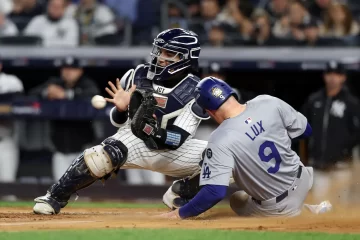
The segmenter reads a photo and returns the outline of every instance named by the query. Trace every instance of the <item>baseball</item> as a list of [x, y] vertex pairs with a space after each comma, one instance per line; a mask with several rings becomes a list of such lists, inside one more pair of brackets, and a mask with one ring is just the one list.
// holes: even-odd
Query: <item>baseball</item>
[[105, 107], [106, 105], [106, 100], [104, 99], [105, 98], [99, 95], [95, 95], [91, 100], [92, 106], [97, 109], [101, 109]]

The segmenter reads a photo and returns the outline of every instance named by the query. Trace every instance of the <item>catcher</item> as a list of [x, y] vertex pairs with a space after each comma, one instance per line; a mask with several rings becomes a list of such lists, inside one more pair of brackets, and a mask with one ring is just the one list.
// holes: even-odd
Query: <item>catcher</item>
[[198, 188], [200, 168], [199, 163], [207, 143], [206, 141], [192, 139], [201, 120], [210, 118], [195, 102], [193, 95], [196, 86], [200, 79], [190, 73], [197, 71], [200, 47], [196, 33], [178, 28], [161, 32], [154, 40], [150, 62], [128, 71], [121, 80], [117, 79], [116, 86], [110, 82], [106, 90], [112, 98], [106, 99], [115, 105], [110, 114], [110, 120], [113, 125], [120, 128], [116, 134], [106, 139], [100, 144], [85, 150], [82, 154], [78, 156], [57, 183], [52, 185], [48, 190], [46, 195], [35, 199], [34, 214], [58, 214], [67, 204], [72, 194], [92, 184], [98, 180], [106, 180], [112, 175], [117, 173], [120, 168], [124, 169], [135, 168], [156, 171], [171, 176], [186, 179], [175, 181], [163, 197], [164, 203], [171, 208], [177, 208], [183, 205], [190, 199], [196, 195]]

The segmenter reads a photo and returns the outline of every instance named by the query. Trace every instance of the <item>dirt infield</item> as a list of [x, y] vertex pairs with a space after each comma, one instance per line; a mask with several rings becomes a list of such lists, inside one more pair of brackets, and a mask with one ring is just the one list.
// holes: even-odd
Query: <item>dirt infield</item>
[[339, 233], [360, 233], [360, 208], [356, 209], [334, 209], [333, 213], [329, 213], [322, 215], [314, 215], [307, 212], [298, 217], [290, 219], [267, 219], [241, 218], [237, 217], [228, 209], [215, 209], [207, 213], [198, 219], [182, 221], [157, 219], [156, 215], [164, 212], [164, 209], [143, 209], [139, 208], [131, 209], [119, 209], [101, 208], [97, 209], [81, 208], [75, 208], [67, 207], [61, 214], [54, 216], [41, 216], [33, 214], [29, 208], [0, 208], [0, 231], [46, 230], [55, 229], [84, 229], [107, 228], [177, 228], [243, 230], [253, 230], [284, 231], [288, 232], [297, 231], [309, 231]]

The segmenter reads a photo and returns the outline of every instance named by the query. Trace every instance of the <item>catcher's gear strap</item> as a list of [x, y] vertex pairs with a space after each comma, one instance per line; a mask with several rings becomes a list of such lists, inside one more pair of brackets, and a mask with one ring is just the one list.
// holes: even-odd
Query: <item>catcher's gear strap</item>
[[128, 111], [121, 112], [116, 109], [116, 107], [113, 107], [110, 112], [110, 120], [113, 126], [120, 128], [126, 122], [128, 118]]
[[128, 149], [123, 143], [119, 141], [114, 139], [109, 138], [103, 141], [102, 145], [98, 145], [88, 149], [84, 151], [84, 159], [92, 175], [98, 178], [102, 178], [108, 174], [120, 168], [125, 162], [127, 158]]
[[136, 75], [138, 70], [142, 70], [143, 69], [145, 65], [143, 64], [139, 64], [134, 71], [134, 69], [132, 69], [128, 70], [123, 76], [120, 81], [121, 87], [126, 91], [127, 91], [131, 88], [134, 83], [134, 79]]
[[[54, 184], [48, 189], [48, 193], [51, 197], [57, 201], [61, 208], [65, 207], [72, 194], [79, 190], [83, 189], [95, 182], [98, 179], [92, 175], [87, 165], [84, 160], [84, 155], [80, 154], [74, 161], [66, 171], [65, 173], [56, 184]], [[59, 210], [51, 200], [45, 202], [48, 203], [53, 207], [55, 211]], [[44, 201], [35, 201], [38, 202], [44, 202]]]

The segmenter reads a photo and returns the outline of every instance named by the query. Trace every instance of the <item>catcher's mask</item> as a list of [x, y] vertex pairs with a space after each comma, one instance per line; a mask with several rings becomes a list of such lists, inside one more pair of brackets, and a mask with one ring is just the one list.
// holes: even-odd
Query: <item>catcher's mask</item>
[[[177, 28], [175, 29], [170, 29], [162, 32], [154, 39], [153, 48], [150, 54], [151, 58], [147, 75], [148, 80], [163, 81], [169, 79], [176, 74], [189, 69], [197, 72], [198, 66], [198, 60], [201, 48], [196, 34], [191, 31], [184, 30], [184, 29]], [[167, 64], [161, 64], [162, 62]]]

